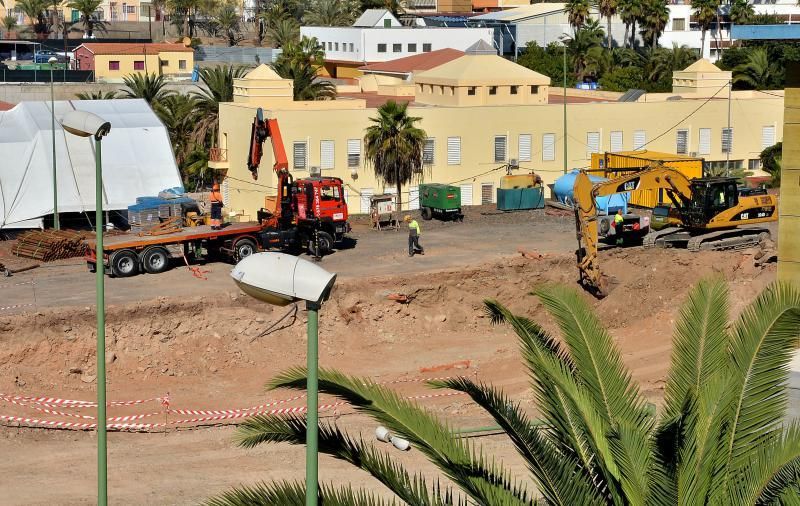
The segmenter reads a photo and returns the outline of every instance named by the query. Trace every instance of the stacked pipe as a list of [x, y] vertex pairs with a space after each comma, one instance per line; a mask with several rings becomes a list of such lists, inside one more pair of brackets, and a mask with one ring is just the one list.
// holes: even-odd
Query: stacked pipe
[[15, 245], [12, 249], [13, 254], [20, 257], [29, 258], [46, 262], [61, 259], [76, 257], [84, 255], [86, 251], [86, 245], [83, 234], [75, 231], [65, 230], [49, 230], [43, 231], [33, 230], [19, 236]]

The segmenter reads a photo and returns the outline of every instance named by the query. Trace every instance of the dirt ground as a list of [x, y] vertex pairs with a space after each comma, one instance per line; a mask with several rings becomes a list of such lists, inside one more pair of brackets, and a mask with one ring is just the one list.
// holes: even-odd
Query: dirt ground
[[[357, 223], [354, 248], [325, 257], [321, 266], [340, 274], [331, 299], [321, 310], [320, 365], [385, 382], [464, 374], [500, 386], [535, 416], [535, 409], [512, 331], [491, 325], [482, 312], [482, 300], [492, 297], [552, 329], [553, 325], [530, 290], [544, 283], [575, 284], [574, 233], [571, 217], [536, 213], [501, 214], [474, 209], [463, 224], [424, 222], [422, 240], [427, 255], [407, 258], [404, 232], [374, 232]], [[305, 363], [305, 330], [303, 310], [273, 326], [290, 308], [273, 308], [241, 295], [228, 276], [230, 265], [205, 265], [207, 281], [193, 277], [184, 266], [159, 275], [107, 280], [108, 397], [112, 400], [149, 399], [169, 393], [172, 409], [221, 410], [253, 406], [298, 395], [288, 391], [264, 392], [263, 384], [280, 370]], [[0, 393], [92, 400], [95, 392], [94, 278], [78, 259], [50, 264], [0, 280], [0, 307], [19, 306], [0, 310]], [[751, 252], [693, 253], [632, 248], [612, 248], [601, 253], [601, 266], [613, 281], [613, 292], [602, 302], [585, 296], [604, 319], [647, 398], [659, 404], [669, 361], [671, 328], [688, 287], [705, 276], [720, 274], [730, 282], [734, 313], [775, 277], [774, 266], [754, 267]], [[233, 427], [221, 426], [152, 433], [110, 433], [109, 438], [109, 488], [112, 504], [194, 504], [233, 485], [275, 479], [303, 479], [304, 448], [277, 444], [243, 451], [232, 444]], [[95, 495], [95, 436], [90, 432], [19, 428], [12, 423], [0, 429], [0, 485], [4, 504], [91, 504]], [[417, 401], [461, 429], [489, 425], [491, 421], [462, 395]], [[322, 481], [350, 482], [382, 493], [386, 490], [364, 473], [325, 457], [321, 458]], [[502, 434], [474, 440], [507, 464], [519, 479], [527, 481], [526, 469]], [[343, 405], [323, 413], [352, 433], [371, 437], [376, 424]], [[58, 420], [66, 419], [0, 400], [0, 414]], [[109, 409], [110, 417], [161, 411], [157, 403]], [[390, 385], [409, 397], [434, 393], [418, 382], [397, 382]], [[399, 460], [434, 473], [418, 452], [401, 453], [389, 448]], [[397, 292], [409, 296], [410, 304], [400, 304], [386, 297]], [[300, 407], [305, 399], [296, 399], [281, 406]], [[524, 257], [517, 250], [542, 254]], [[161, 415], [143, 421], [161, 421]]]

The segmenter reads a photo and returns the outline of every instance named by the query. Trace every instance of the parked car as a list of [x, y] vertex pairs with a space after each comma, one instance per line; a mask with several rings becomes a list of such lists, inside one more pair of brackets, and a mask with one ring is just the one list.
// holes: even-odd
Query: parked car
[[34, 55], [34, 63], [40, 64], [41, 63], [48, 63], [50, 58], [54, 57], [60, 62], [64, 62], [65, 58], [64, 56], [51, 51], [40, 51]]

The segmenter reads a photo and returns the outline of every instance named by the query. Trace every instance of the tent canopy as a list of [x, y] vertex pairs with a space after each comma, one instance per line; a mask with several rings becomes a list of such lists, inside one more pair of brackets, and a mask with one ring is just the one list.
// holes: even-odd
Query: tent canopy
[[[69, 110], [81, 110], [93, 113], [111, 123], [111, 132], [102, 140], [103, 207], [108, 210], [121, 210], [134, 203], [139, 196], [154, 195], [165, 188], [183, 187], [172, 150], [167, 130], [143, 99], [116, 99], [118, 100], [55, 101], [55, 118], [56, 163], [59, 213], [95, 211], [95, 148], [93, 138], [82, 138], [65, 132], [58, 122]], [[12, 109], [0, 113], [0, 228], [26, 228], [53, 212], [53, 164], [50, 102], [22, 102]]]

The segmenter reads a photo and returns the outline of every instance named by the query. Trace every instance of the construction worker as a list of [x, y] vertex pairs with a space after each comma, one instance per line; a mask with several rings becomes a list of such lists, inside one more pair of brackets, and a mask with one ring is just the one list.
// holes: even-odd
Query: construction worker
[[222, 215], [223, 201], [218, 182], [213, 182], [212, 191], [210, 195], [211, 209], [211, 226], [212, 230], [220, 230], [222, 227]]
[[619, 208], [614, 218], [614, 223], [615, 231], [617, 238], [616, 245], [623, 245], [623, 228], [624, 228], [623, 224], [624, 220], [621, 207]]
[[420, 245], [419, 240], [421, 233], [420, 226], [416, 220], [412, 219], [410, 215], [404, 215], [404, 222], [408, 224], [409, 233], [408, 242], [408, 248], [409, 256], [412, 257], [417, 251], [424, 256], [424, 248]]

